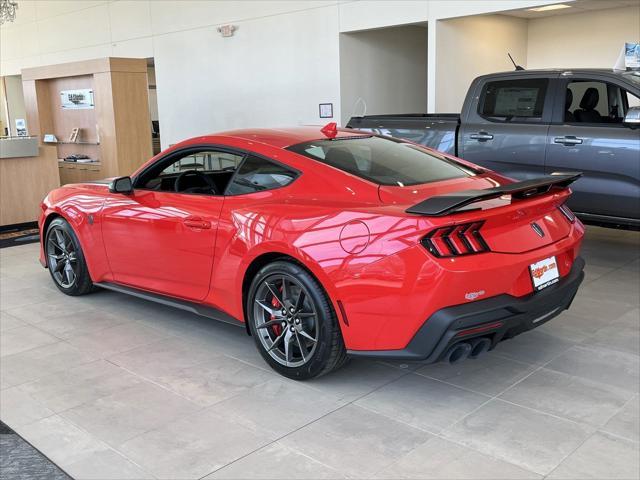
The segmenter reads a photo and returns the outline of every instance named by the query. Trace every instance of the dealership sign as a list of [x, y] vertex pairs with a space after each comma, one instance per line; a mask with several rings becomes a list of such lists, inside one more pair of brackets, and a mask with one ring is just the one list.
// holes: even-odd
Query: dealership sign
[[64, 109], [94, 109], [94, 101], [93, 90], [89, 89], [79, 89], [77, 90], [68, 90], [60, 92], [61, 98], [61, 107]]

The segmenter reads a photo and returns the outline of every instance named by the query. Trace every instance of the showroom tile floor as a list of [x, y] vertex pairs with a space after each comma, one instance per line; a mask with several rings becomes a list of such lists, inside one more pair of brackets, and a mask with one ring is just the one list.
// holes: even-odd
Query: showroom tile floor
[[37, 244], [0, 249], [0, 387], [0, 418], [74, 478], [155, 478], [178, 479], [221, 478], [558, 478], [635, 478], [639, 477], [640, 233], [589, 227], [583, 253], [587, 262], [587, 277], [571, 310], [542, 327], [503, 344], [483, 358], [453, 366], [353, 361], [339, 372], [304, 384], [281, 378], [267, 369], [244, 330], [108, 291], [69, 299], [57, 291], [37, 260]]

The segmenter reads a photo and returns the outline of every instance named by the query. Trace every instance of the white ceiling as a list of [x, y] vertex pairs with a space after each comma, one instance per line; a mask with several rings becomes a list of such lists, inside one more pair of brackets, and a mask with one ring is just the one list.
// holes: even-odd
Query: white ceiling
[[538, 12], [527, 9], [514, 10], [501, 12], [502, 14], [512, 16], [523, 18], [538, 18], [559, 15], [573, 14], [585, 11], [632, 6], [640, 6], [640, 0], [577, 0], [573, 1], [557, 2], [571, 7], [561, 9]]

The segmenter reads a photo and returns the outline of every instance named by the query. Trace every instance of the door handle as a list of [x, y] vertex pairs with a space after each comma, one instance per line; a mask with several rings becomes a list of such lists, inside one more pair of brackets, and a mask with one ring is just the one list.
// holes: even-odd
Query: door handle
[[475, 133], [470, 135], [470, 138], [482, 142], [490, 140], [491, 140], [495, 137], [493, 135], [483, 131], [479, 131], [481, 132]]
[[554, 143], [566, 145], [564, 146], [570, 146], [574, 145], [581, 144], [583, 143], [583, 139], [575, 137], [576, 136], [567, 136], [563, 137], [555, 137], [554, 139]]
[[184, 225], [190, 228], [195, 229], [211, 229], [211, 222], [204, 220], [199, 217], [188, 217], [183, 220]]

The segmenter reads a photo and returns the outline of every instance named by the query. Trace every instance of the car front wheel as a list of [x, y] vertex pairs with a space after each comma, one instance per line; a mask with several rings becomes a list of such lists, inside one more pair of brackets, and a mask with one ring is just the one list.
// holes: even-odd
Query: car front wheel
[[46, 232], [44, 246], [49, 271], [57, 288], [67, 295], [76, 296], [86, 294], [93, 290], [93, 286], [79, 241], [75, 233], [67, 221], [62, 218], [56, 218], [50, 224]]
[[340, 367], [346, 361], [346, 352], [337, 319], [326, 293], [314, 277], [299, 265], [288, 261], [276, 261], [262, 268], [253, 280], [247, 298], [246, 312], [251, 333], [262, 356], [273, 369], [287, 377], [301, 380], [316, 377], [330, 372]]

